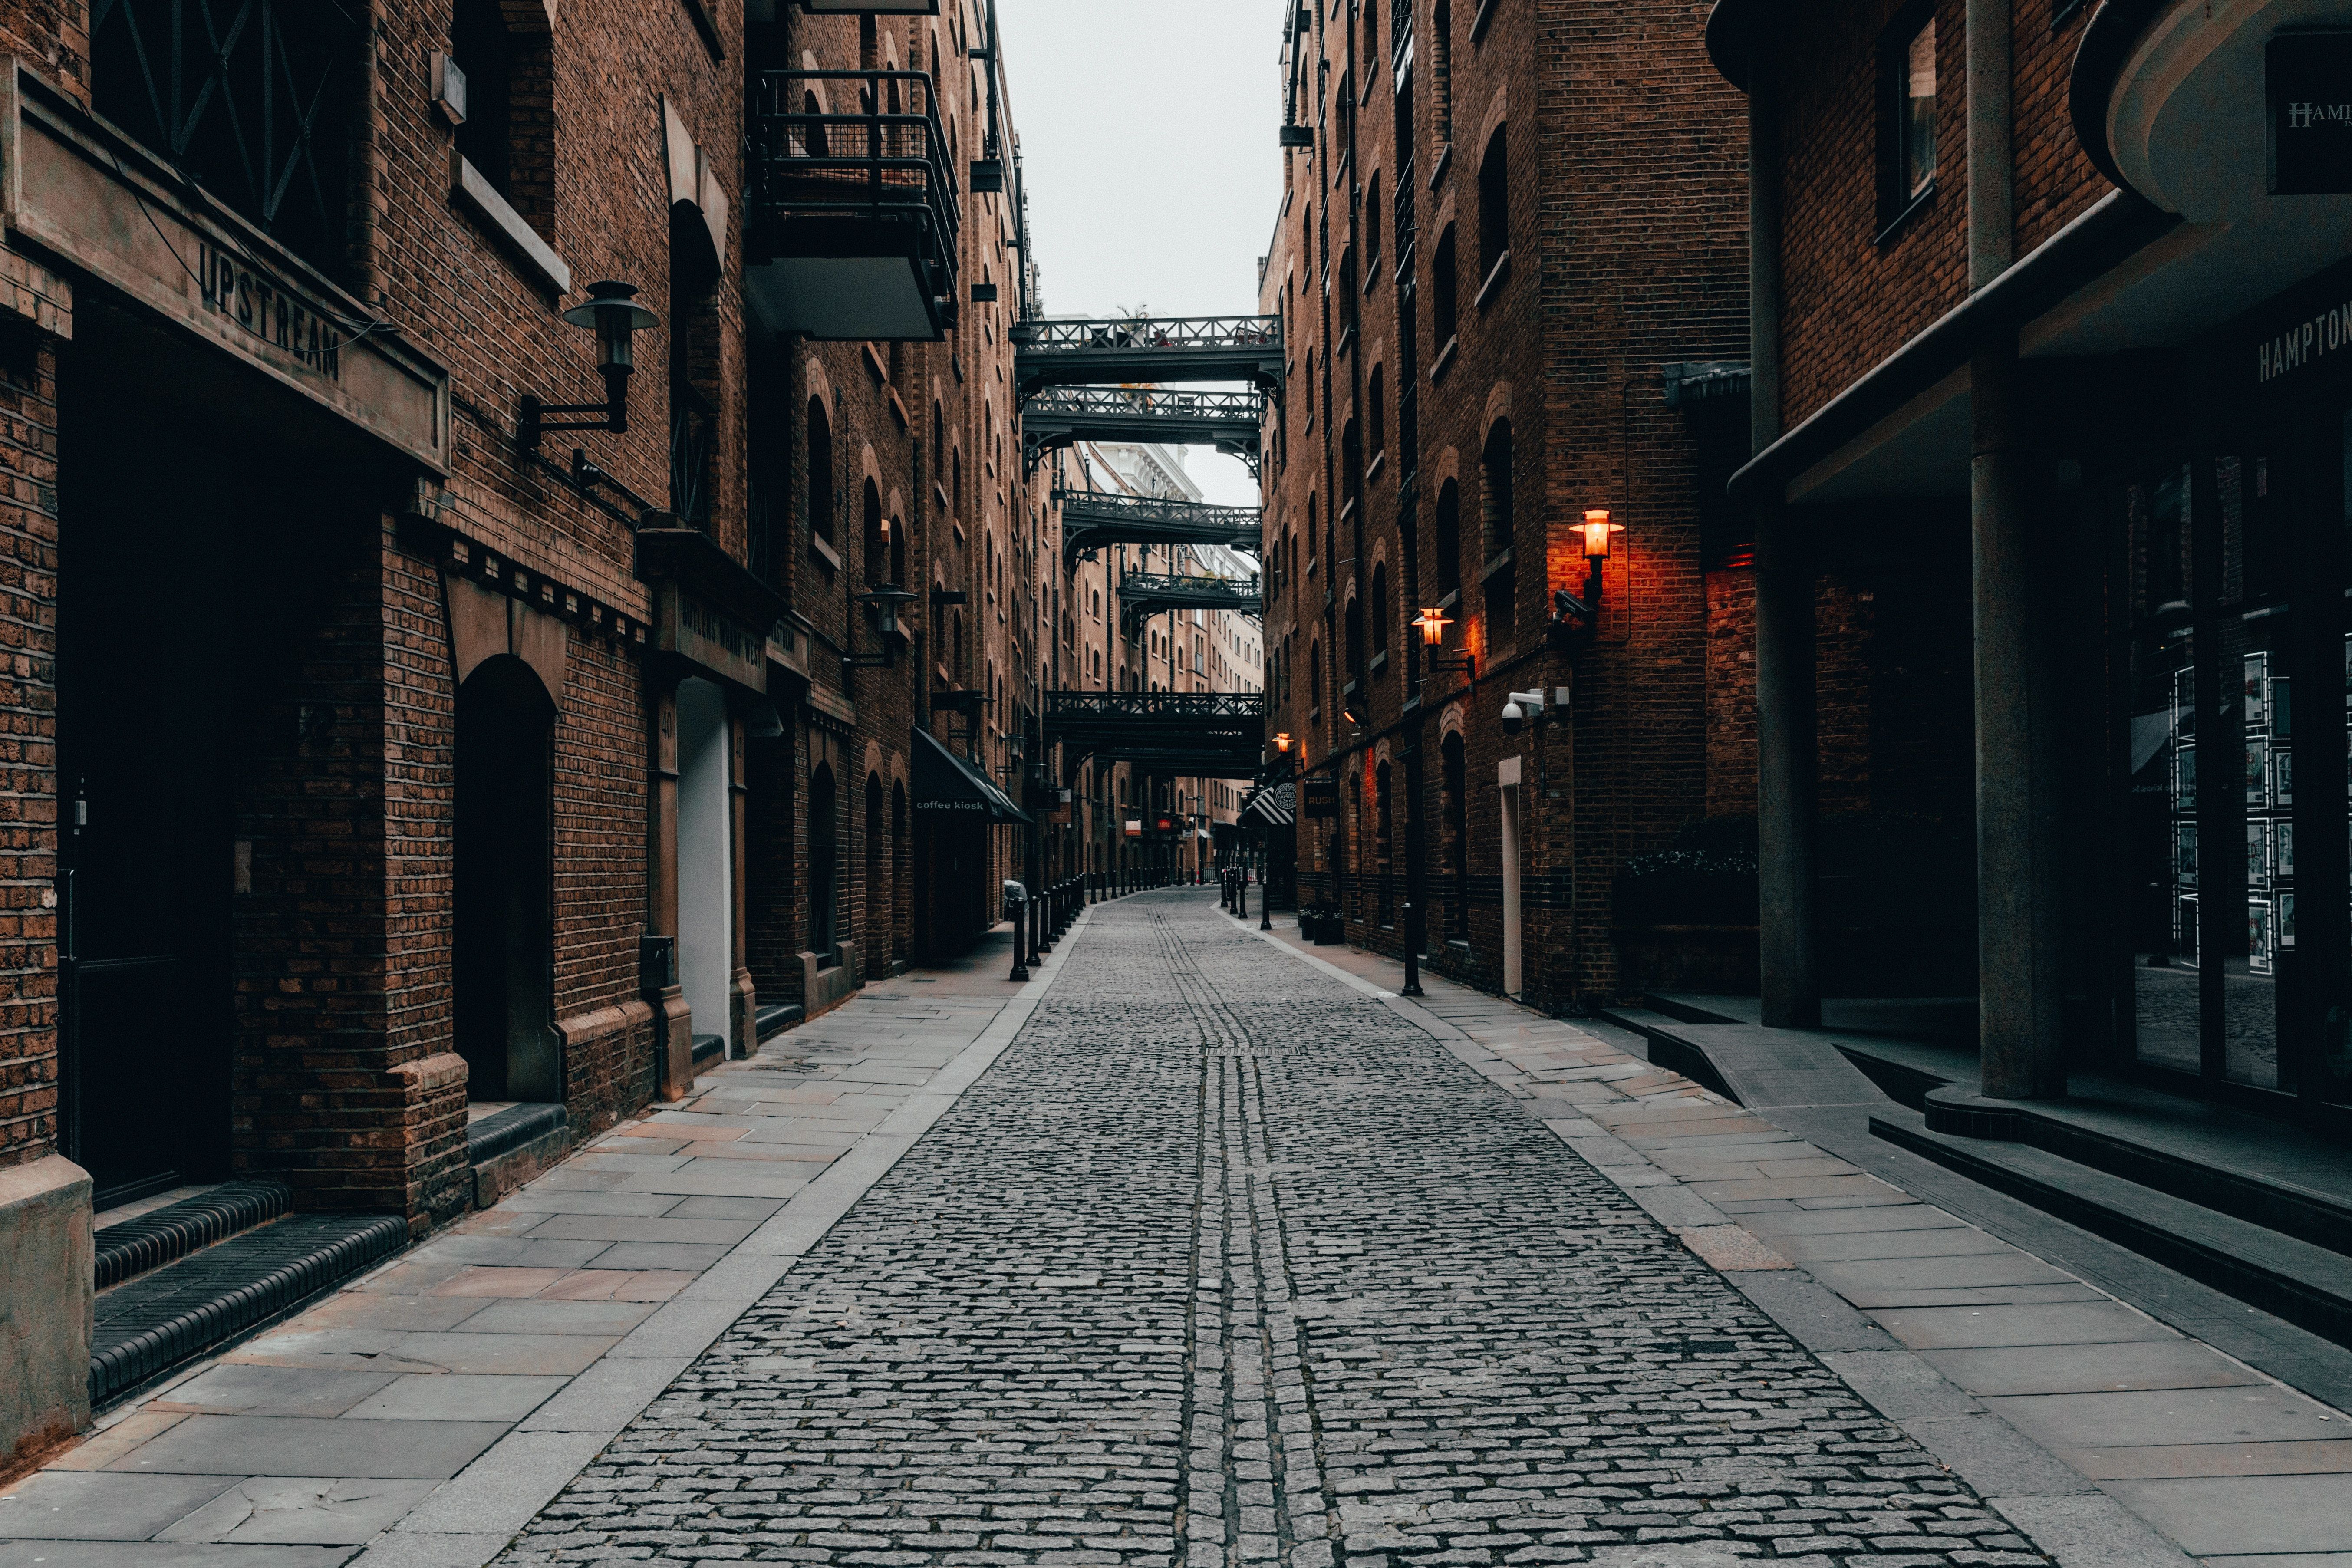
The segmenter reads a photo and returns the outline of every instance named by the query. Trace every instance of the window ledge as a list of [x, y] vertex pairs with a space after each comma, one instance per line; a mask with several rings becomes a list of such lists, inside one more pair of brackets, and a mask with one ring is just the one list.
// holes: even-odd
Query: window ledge
[[861, 359], [866, 368], [877, 385], [887, 384], [889, 379], [887, 366], [870, 341], [861, 344]]
[[572, 291], [572, 275], [567, 264], [478, 169], [461, 155], [454, 155], [452, 196], [483, 220], [526, 267], [530, 280], [560, 297]]
[[1443, 144], [1426, 182], [1426, 187], [1433, 192], [1450, 171], [1454, 144], [1449, 141]]
[[1486, 563], [1481, 574], [1482, 583], [1490, 581], [1513, 564], [1515, 559], [1514, 549], [1507, 547]]
[[1371, 678], [1377, 679], [1382, 675], [1390, 662], [1390, 656], [1386, 650], [1375, 652], [1369, 661], [1369, 673]]
[[811, 550], [837, 573], [842, 569], [843, 563], [840, 555], [831, 543], [821, 535], [812, 531], [809, 537]]
[[1882, 227], [1875, 237], [1875, 244], [1883, 249], [1899, 238], [1916, 215], [1933, 201], [1937, 190], [1937, 183], [1932, 178], [1926, 189], [1901, 207]]
[[1367, 256], [1365, 266], [1366, 274], [1361, 291], [1367, 297], [1371, 295], [1381, 279], [1381, 271], [1379, 265], [1380, 258], [1376, 250]]
[[1364, 473], [1364, 481], [1368, 486], [1383, 468], [1385, 465], [1385, 448], [1375, 453], [1371, 461], [1367, 467]]
[[1349, 353], [1353, 346], [1355, 336], [1355, 328], [1351, 325], [1344, 326], [1333, 352], [1335, 357], [1343, 356]]
[[1507, 281], [1511, 260], [1511, 252], [1507, 248], [1499, 257], [1475, 298], [1475, 308], [1484, 312]]
[[1450, 336], [1433, 361], [1430, 373], [1430, 381], [1433, 386], [1442, 378], [1455, 358], [1459, 349], [1458, 334]]
[[682, 0], [702, 41], [714, 61], [723, 60], [725, 57], [724, 46], [707, 0]]
[[1482, 0], [1471, 24], [1469, 37], [1471, 43], [1475, 46], [1480, 43], [1499, 4], [1499, 0]]

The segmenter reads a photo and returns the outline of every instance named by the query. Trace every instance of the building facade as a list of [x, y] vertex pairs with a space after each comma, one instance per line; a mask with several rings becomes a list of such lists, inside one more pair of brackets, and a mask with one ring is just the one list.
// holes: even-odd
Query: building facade
[[1957, 907], [1956, 973], [1911, 975], [1906, 994], [1974, 998], [1967, 1026], [1988, 1096], [2051, 1097], [2087, 1068], [2342, 1128], [2352, 1089], [2347, 1035], [2347, 826], [2330, 781], [2345, 769], [2345, 478], [2347, 385], [2340, 374], [2352, 192], [2315, 86], [2342, 67], [2352, 14], [2172, 5], [1846, 4], [1803, 7], [1722, 0], [1706, 29], [1717, 68], [1747, 94], [1755, 180], [1754, 453], [1731, 487], [1759, 521], [1756, 731], [1764, 781], [1762, 981], [1767, 1022], [1817, 1022], [1823, 997], [1856, 994], [1840, 963], [1831, 809], [1842, 795], [1948, 825], [1911, 899]]
[[6, 966], [12, 977], [0, 1081], [1, 1468], [68, 1438], [100, 1404], [204, 1347], [122, 1352], [96, 1286], [121, 1279], [124, 1205], [185, 1200], [252, 1223], [289, 1211], [328, 1231], [354, 1268], [492, 1197], [586, 1137], [906, 963], [961, 951], [998, 921], [1002, 884], [1047, 847], [1024, 809], [1057, 615], [1076, 600], [1011, 392], [1011, 328], [1034, 300], [1010, 104], [987, 5], [863, 18], [754, 0], [404, 0], [268, 8], [224, 55], [154, 47], [200, 23], [194, 0], [124, 0], [95, 9], [1, 3], [13, 196], [1, 238], [11, 575]]
[[1286, 194], [1261, 277], [1261, 310], [1281, 319], [1286, 377], [1264, 441], [1269, 730], [1298, 782], [1296, 861], [1300, 902], [1340, 915], [1348, 940], [1393, 952], [1413, 941], [1439, 972], [1557, 1008], [1582, 1005], [1637, 984], [1642, 948], [1618, 895], [1627, 862], [1743, 805], [1753, 758], [1712, 722], [1736, 675], [1706, 658], [1709, 620], [1738, 595], [1747, 539], [1720, 487], [1745, 447], [1737, 421], [1721, 417], [1745, 354], [1746, 215], [1738, 101], [1707, 70], [1678, 7], [1540, 0], [1402, 3], [1298, 9], [1286, 36]]

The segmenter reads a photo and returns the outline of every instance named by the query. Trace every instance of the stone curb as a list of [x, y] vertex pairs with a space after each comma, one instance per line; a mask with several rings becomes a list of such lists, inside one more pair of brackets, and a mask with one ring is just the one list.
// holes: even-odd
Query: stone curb
[[[2062, 1568], [2190, 1568], [2194, 1561], [2091, 1482], [1957, 1386], [1809, 1274], [1780, 1258], [1736, 1221], [1596, 1122], [1576, 1116], [1543, 1119], [1547, 1128], [1708, 1263], [1874, 1408], [1968, 1484]], [[1382, 1005], [1429, 1035], [1471, 1069], [1504, 1088], [1517, 1082], [1517, 1073], [1465, 1032], [1413, 1002], [1265, 931], [1249, 933]], [[1725, 1231], [1736, 1231], [1747, 1242], [1725, 1244]]]
[[748, 1309], [756, 1304], [996, 1061], [1038, 1006], [1092, 913], [1085, 910], [987, 1026], [933, 1078], [755, 1231], [613, 1346], [605, 1355], [366, 1547], [349, 1568], [482, 1568]]

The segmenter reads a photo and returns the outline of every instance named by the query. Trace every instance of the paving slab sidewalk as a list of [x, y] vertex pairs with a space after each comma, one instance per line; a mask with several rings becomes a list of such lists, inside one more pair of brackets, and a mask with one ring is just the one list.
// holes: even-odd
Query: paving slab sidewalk
[[1775, 1123], [1564, 1020], [1423, 973], [1423, 999], [1401, 998], [1402, 963], [1350, 948], [1314, 946], [1285, 920], [1268, 940], [1387, 999], [1511, 1094], [1528, 1101], [1557, 1132], [2064, 1564], [2148, 1565], [2188, 1559], [2225, 1568], [2352, 1568], [2352, 1418], [2159, 1321], [2087, 1282], [1813, 1145]]
[[962, 962], [871, 984], [843, 1006], [696, 1080], [694, 1097], [622, 1122], [551, 1171], [273, 1329], [108, 1413], [86, 1441], [0, 1492], [0, 1568], [334, 1568], [365, 1550], [370, 1563], [477, 1568], [870, 1186], [1013, 1037], [1060, 966], [1056, 952], [1026, 985], [1008, 983], [1010, 936], [1001, 931]]

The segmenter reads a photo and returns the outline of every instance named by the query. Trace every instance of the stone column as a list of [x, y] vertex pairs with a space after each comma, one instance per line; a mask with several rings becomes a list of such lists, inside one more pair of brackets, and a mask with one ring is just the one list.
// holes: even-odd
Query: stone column
[[[1813, 915], [1816, 778], [1814, 581], [1811, 559], [1794, 521], [1776, 495], [1758, 504], [1756, 514], [1755, 618], [1759, 876], [1759, 967], [1763, 1022], [1769, 1027], [1810, 1027], [1820, 1023], [1820, 988]], [[1759, 41], [1750, 63], [1748, 90], [1750, 216], [1751, 448], [1759, 454], [1781, 436], [1781, 359], [1780, 157], [1777, 84], [1769, 48]]]
[[1990, 336], [1972, 359], [1971, 521], [1975, 691], [1981, 1092], [2002, 1099], [2056, 1097], [2066, 1092], [2062, 1042], [2061, 719], [2050, 598], [2042, 584], [2050, 515], [2047, 460], [2032, 448], [2013, 331]]

